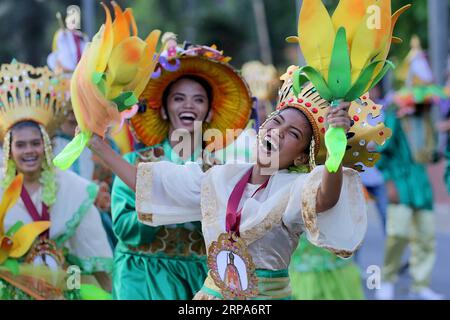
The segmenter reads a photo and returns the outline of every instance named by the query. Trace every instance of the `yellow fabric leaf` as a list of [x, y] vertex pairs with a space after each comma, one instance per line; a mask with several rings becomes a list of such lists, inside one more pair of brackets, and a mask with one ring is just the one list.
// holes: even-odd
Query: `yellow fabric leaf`
[[298, 36], [288, 36], [290, 37], [286, 37], [285, 41], [289, 43], [299, 43], [300, 40]]
[[[391, 0], [380, 0], [376, 2], [379, 9], [379, 14], [369, 11], [361, 22], [356, 31], [351, 50], [352, 78], [352, 84], [356, 81], [364, 67], [369, 63], [384, 50], [386, 46], [386, 42], [391, 42], [391, 37], [390, 33], [391, 27]], [[374, 23], [379, 23], [379, 25], [371, 25], [372, 21]]]
[[15, 204], [20, 196], [22, 188], [23, 180], [23, 175], [19, 173], [4, 192], [0, 205], [0, 235], [5, 234], [4, 225], [4, 219], [7, 213]]
[[380, 54], [377, 58], [377, 59], [381, 60], [385, 60], [388, 56], [392, 42], [396, 43], [400, 43], [403, 41], [399, 38], [395, 37], [393, 37], [394, 30], [400, 16], [407, 10], [411, 7], [410, 3], [409, 5], [406, 5], [398, 10], [394, 13], [391, 19], [391, 28], [390, 32], [391, 38], [391, 42], [389, 42], [389, 41], [385, 43], [385, 46]]
[[9, 256], [9, 252], [5, 250], [0, 249], [0, 265], [7, 260]]
[[[93, 51], [92, 55], [96, 62], [95, 71], [102, 73], [106, 70], [107, 65], [113, 46], [114, 42], [114, 38], [112, 21], [111, 14], [108, 8], [102, 3], [102, 5], [105, 11], [106, 16], [106, 20], [104, 26], [101, 30], [101, 38], [97, 41], [100, 41], [98, 51]], [[88, 67], [89, 72], [94, 71], [89, 65]]]
[[[396, 23], [397, 23], [400, 16], [407, 10], [412, 6], [410, 4], [404, 6], [398, 10], [394, 13], [391, 19], [391, 26], [390, 33], [391, 41], [386, 41], [385, 45], [380, 54], [375, 58], [375, 62], [377, 60], [383, 61], [387, 59], [391, 46], [392, 43], [401, 43], [402, 39], [393, 36], [394, 31]], [[375, 70], [374, 74], [373, 79], [376, 77], [383, 67], [383, 65], [379, 65]]]
[[38, 221], [23, 226], [12, 236], [13, 244], [9, 256], [13, 258], [19, 258], [23, 256], [30, 248], [34, 241], [41, 233], [45, 231], [50, 227], [51, 223], [48, 221]]
[[140, 65], [137, 73], [135, 78], [126, 89], [125, 91], [133, 91], [138, 98], [144, 90], [155, 68], [158, 61], [159, 54], [160, 53], [156, 54], [156, 49], [161, 32], [160, 30], [153, 30], [149, 35], [145, 41], [146, 45]]
[[108, 73], [106, 87], [106, 96], [108, 100], [116, 98], [123, 90], [127, 86], [134, 80], [138, 71], [139, 65], [143, 57], [144, 51], [147, 45], [144, 41], [136, 37], [130, 37], [121, 42], [118, 46], [113, 49], [108, 66]]
[[335, 31], [330, 17], [327, 11], [321, 0], [303, 0], [298, 27], [298, 34], [304, 36], [298, 39], [300, 39], [299, 43], [306, 61], [309, 65], [317, 70], [326, 78], [328, 77], [328, 73], [335, 37]]
[[113, 24], [113, 28], [114, 42], [113, 47], [115, 47], [125, 40], [125, 39], [130, 37], [130, 28], [126, 18], [121, 8], [117, 3], [113, 1], [112, 3], [114, 10], [115, 18]]
[[372, 5], [377, 1], [375, 0], [340, 0], [338, 5], [332, 17], [332, 20], [335, 30], [337, 30], [341, 27], [345, 28], [347, 37], [347, 41], [349, 45], [349, 48], [351, 48], [354, 36], [357, 29], [360, 25], [367, 12], [367, 8]]
[[396, 44], [400, 44], [404, 42], [403, 41], [401, 38], [397, 37], [393, 36], [395, 37], [392, 37], [392, 43]]
[[77, 67], [76, 72], [72, 78], [71, 86], [72, 86], [71, 92], [77, 92], [78, 107], [74, 109], [75, 115], [79, 124], [82, 119], [84, 128], [82, 131], [84, 132], [88, 131], [93, 132], [102, 137], [104, 137], [108, 127], [116, 123], [120, 123], [121, 117], [116, 105], [105, 98], [104, 94], [99, 90], [90, 77], [84, 76], [88, 73], [86, 70], [86, 63], [87, 59], [84, 55]]
[[78, 86], [78, 80], [80, 76], [79, 71], [83, 65], [85, 65], [88, 58], [88, 53], [90, 49], [89, 44], [83, 54], [78, 65], [77, 66], [72, 76], [71, 81], [71, 98], [72, 108], [79, 127], [81, 131], [86, 131], [86, 126], [84, 114], [82, 110], [83, 106], [81, 105], [81, 101], [79, 97]]

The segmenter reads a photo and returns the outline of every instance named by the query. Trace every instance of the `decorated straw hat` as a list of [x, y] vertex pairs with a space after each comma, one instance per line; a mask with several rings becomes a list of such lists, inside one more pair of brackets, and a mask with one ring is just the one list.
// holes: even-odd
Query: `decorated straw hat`
[[[352, 168], [359, 171], [363, 169], [362, 164], [367, 167], [373, 167], [380, 157], [379, 153], [369, 151], [368, 146], [373, 143], [382, 146], [391, 135], [391, 130], [385, 126], [381, 121], [377, 123], [376, 119], [380, 114], [382, 106], [374, 103], [370, 98], [368, 93], [366, 94], [351, 104], [349, 111], [349, 115], [352, 120], [352, 126], [347, 134], [348, 142], [347, 149], [343, 161], [343, 166]], [[316, 164], [320, 165], [325, 163], [327, 154], [327, 150], [325, 144], [326, 120], [326, 115], [330, 106], [329, 102], [321, 98], [314, 86], [309, 83], [304, 85], [299, 95], [295, 96], [293, 88], [293, 74], [299, 67], [295, 66], [291, 66], [281, 78], [284, 82], [279, 94], [279, 100], [277, 106], [277, 110], [282, 110], [289, 107], [297, 108], [306, 116], [311, 124], [314, 135], [314, 151]]]
[[69, 104], [65, 86], [47, 67], [39, 67], [35, 68], [30, 65], [14, 61], [10, 64], [3, 64], [0, 68], [0, 139], [3, 139], [7, 131], [16, 123], [29, 120], [36, 122], [44, 127], [50, 135], [55, 131], [63, 117], [65, 107]]
[[[181, 77], [188, 75], [197, 76], [208, 82], [212, 89], [212, 100], [211, 104], [213, 112], [212, 122], [204, 125], [203, 130], [211, 128], [217, 129], [226, 137], [226, 129], [243, 129], [247, 124], [251, 115], [252, 101], [250, 92], [246, 83], [240, 75], [228, 62], [230, 58], [226, 57], [214, 47], [198, 46], [189, 46], [183, 50], [178, 48], [175, 57], [171, 60], [163, 53], [156, 71], [140, 98], [140, 111], [131, 120], [136, 137], [143, 143], [148, 146], [160, 143], [169, 135], [169, 122], [161, 118], [160, 111], [163, 105], [163, 92], [172, 83]], [[221, 145], [225, 146], [233, 141], [234, 136], [224, 140]]]

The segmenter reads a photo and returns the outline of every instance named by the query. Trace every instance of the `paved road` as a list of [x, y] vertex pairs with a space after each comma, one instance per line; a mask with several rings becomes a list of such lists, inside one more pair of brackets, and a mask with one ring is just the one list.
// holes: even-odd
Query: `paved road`
[[[450, 206], [450, 202], [436, 204], [437, 238], [437, 259], [434, 271], [432, 277], [432, 288], [436, 291], [445, 295], [447, 300], [450, 300]], [[358, 263], [363, 271], [363, 275], [370, 276], [366, 271], [369, 266], [374, 265], [381, 266], [383, 260], [384, 242], [380, 221], [374, 208], [370, 205], [369, 216], [369, 226], [365, 241], [358, 255]], [[401, 276], [396, 286], [396, 299], [404, 300], [409, 298], [408, 293], [410, 282], [410, 278], [407, 272]], [[363, 284], [366, 292], [366, 299], [374, 299], [374, 291], [367, 288], [365, 279]], [[404, 258], [405, 262], [410, 252], [406, 252]]]

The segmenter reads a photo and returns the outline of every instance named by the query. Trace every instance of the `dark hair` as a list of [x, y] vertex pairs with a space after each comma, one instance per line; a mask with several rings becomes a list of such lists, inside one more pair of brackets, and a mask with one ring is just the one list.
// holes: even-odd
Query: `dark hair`
[[40, 133], [40, 127], [38, 123], [34, 121], [30, 120], [24, 120], [26, 121], [21, 121], [14, 124], [11, 128], [11, 132], [15, 130], [19, 130], [25, 128], [35, 128], [39, 130]]
[[168, 115], [167, 105], [167, 101], [169, 96], [169, 94], [172, 88], [178, 81], [183, 80], [185, 79], [194, 81], [201, 85], [206, 92], [208, 99], [208, 111], [206, 117], [207, 117], [210, 111], [212, 104], [213, 92], [212, 87], [209, 83], [208, 81], [201, 77], [194, 75], [183, 75], [170, 83], [165, 89], [162, 96], [162, 105]]
[[[315, 138], [314, 137], [314, 132], [313, 127], [311, 123], [309, 118], [308, 117], [305, 113], [305, 112], [300, 109], [295, 107], [291, 107], [289, 106], [280, 111], [280, 113], [285, 110], [289, 109], [293, 109], [299, 112], [305, 119], [307, 123], [311, 133], [311, 139]], [[308, 147], [309, 149], [309, 145], [308, 143]]]

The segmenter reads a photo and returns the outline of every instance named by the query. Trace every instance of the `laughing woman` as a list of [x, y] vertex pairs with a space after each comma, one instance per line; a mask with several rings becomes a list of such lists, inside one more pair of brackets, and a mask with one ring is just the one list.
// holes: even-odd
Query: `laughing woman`
[[[91, 286], [84, 286], [80, 292], [78, 287], [68, 288], [64, 279], [66, 269], [75, 271], [82, 284], [101, 286], [109, 292], [111, 285], [109, 274], [112, 266], [112, 253], [97, 210], [93, 204], [98, 190], [97, 186], [73, 173], [56, 170], [52, 164], [52, 151], [49, 133], [53, 132], [63, 111], [63, 87], [59, 85], [53, 73], [47, 68], [36, 68], [22, 63], [2, 64], [0, 71], [0, 77], [3, 89], [0, 94], [0, 102], [2, 106], [0, 114], [0, 134], [3, 138], [4, 170], [0, 178], [2, 185], [0, 189], [0, 197], [8, 197], [7, 189], [18, 174], [23, 174], [23, 183], [19, 199], [13, 204], [0, 221], [1, 233], [4, 225], [5, 230], [14, 230], [18, 223], [30, 224], [34, 221], [51, 221], [50, 229], [40, 235], [31, 248], [18, 262], [32, 273], [26, 275], [8, 271], [5, 265], [0, 267], [0, 299], [21, 299], [25, 298], [46, 299], [81, 298], [100, 292], [104, 298], [106, 293]], [[42, 266], [47, 266], [53, 275], [44, 282], [40, 282], [35, 278]], [[55, 280], [59, 275], [63, 276], [62, 282]], [[5, 249], [3, 241], [0, 253]], [[50, 278], [57, 282], [47, 282]]]
[[[196, 295], [197, 299], [243, 298], [270, 299], [289, 299], [291, 295], [288, 266], [301, 234], [306, 233], [308, 240], [315, 245], [329, 250], [342, 257], [349, 257], [359, 246], [366, 232], [367, 222], [365, 202], [360, 179], [355, 170], [341, 167], [336, 173], [329, 173], [323, 165], [327, 156], [324, 140], [326, 126], [341, 127], [348, 131], [349, 142], [343, 164], [356, 169], [358, 163], [373, 164], [374, 158], [365, 147], [367, 142], [373, 140], [381, 144], [388, 135], [381, 123], [374, 127], [366, 123], [366, 113], [361, 111], [364, 105], [370, 104], [372, 114], [379, 112], [380, 106], [373, 105], [366, 95], [363, 101], [353, 102], [350, 108], [348, 103], [342, 103], [340, 107], [331, 110], [328, 102], [322, 99], [312, 85], [304, 86], [298, 96], [293, 95], [292, 76], [295, 66], [281, 78], [285, 81], [280, 93], [277, 111], [262, 125], [256, 164], [229, 164], [213, 167], [204, 173], [196, 163], [179, 166], [164, 161], [133, 166], [124, 162], [98, 137], [92, 140], [91, 146], [129, 187], [136, 190], [136, 205], [139, 221], [152, 226], [201, 220], [203, 233], [208, 253], [208, 276], [201, 290]], [[225, 275], [229, 269], [229, 252], [233, 253], [233, 271], [239, 278], [241, 286], [232, 286]], [[349, 113], [355, 115], [354, 120], [350, 120]]]

